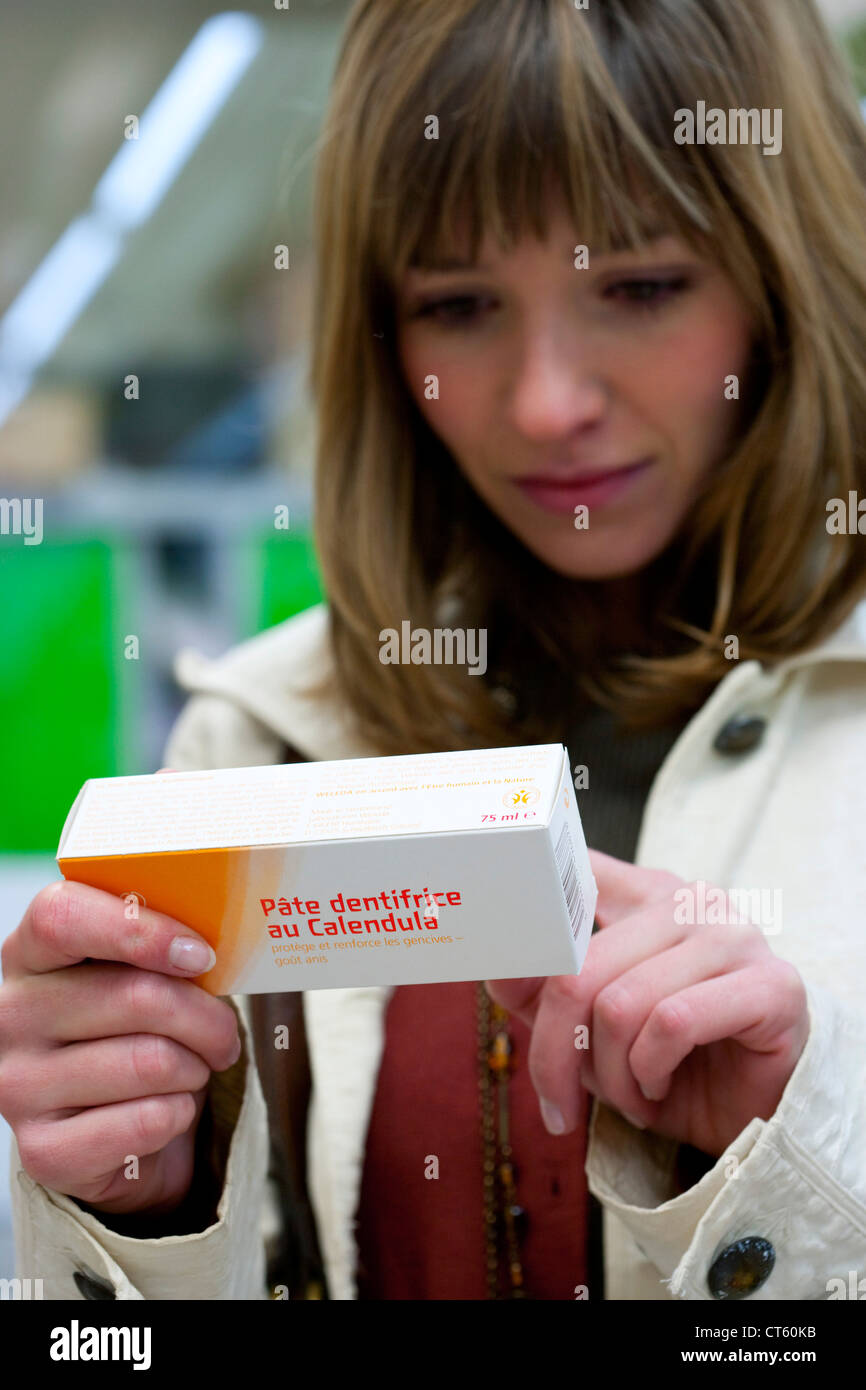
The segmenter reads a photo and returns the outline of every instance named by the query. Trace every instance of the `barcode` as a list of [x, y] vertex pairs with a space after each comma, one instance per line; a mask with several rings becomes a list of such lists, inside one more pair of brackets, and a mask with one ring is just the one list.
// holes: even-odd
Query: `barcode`
[[568, 826], [564, 824], [560, 833], [555, 850], [555, 857], [559, 871], [568, 910], [574, 939], [576, 939], [584, 910], [584, 898], [576, 870], [573, 847]]

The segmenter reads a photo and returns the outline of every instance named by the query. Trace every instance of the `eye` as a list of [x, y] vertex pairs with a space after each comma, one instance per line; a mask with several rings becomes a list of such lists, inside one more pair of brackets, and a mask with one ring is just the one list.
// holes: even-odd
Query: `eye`
[[616, 281], [605, 290], [605, 297], [639, 308], [651, 308], [658, 307], [688, 289], [691, 281], [685, 276], [650, 277], [644, 276]]
[[433, 299], [422, 303], [411, 312], [410, 318], [429, 318], [442, 325], [459, 327], [472, 321], [479, 316], [480, 308], [486, 302], [478, 296], [464, 295]]

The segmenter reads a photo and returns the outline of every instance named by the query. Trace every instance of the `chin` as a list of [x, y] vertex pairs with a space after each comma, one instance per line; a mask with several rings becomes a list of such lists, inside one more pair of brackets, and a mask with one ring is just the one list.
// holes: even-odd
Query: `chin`
[[590, 582], [623, 578], [639, 572], [648, 566], [664, 550], [668, 538], [640, 536], [604, 537], [600, 534], [591, 543], [585, 533], [577, 537], [569, 536], [555, 545], [548, 536], [543, 541], [536, 537], [519, 537], [530, 551], [549, 568], [566, 578]]

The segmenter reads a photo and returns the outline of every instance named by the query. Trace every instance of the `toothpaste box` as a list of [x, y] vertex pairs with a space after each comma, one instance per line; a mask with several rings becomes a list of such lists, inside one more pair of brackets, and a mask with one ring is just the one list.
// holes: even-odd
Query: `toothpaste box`
[[243, 994], [370, 985], [392, 985], [578, 973], [592, 932], [597, 892], [580, 823], [566, 748], [550, 745], [92, 779], [85, 783], [67, 817], [56, 856], [63, 876], [123, 896], [131, 923], [142, 905], [168, 914], [201, 934], [216, 949], [217, 965], [197, 980], [211, 994]]

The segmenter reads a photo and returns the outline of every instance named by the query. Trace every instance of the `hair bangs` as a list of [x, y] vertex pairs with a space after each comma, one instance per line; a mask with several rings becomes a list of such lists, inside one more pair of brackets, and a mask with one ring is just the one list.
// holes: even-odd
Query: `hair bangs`
[[[579, 240], [598, 254], [635, 249], [664, 232], [688, 232], [692, 238], [708, 220], [685, 198], [674, 177], [643, 138], [628, 98], [613, 87], [593, 31], [579, 12], [562, 23], [563, 9], [538, 0], [516, 7], [508, 26], [488, 4], [476, 7], [429, 58], [422, 77], [394, 111], [388, 135], [381, 146], [372, 255], [384, 281], [396, 281], [409, 267], [436, 268], [476, 263], [486, 235], [506, 254], [527, 233], [545, 239], [556, 199], [563, 201]], [[392, 218], [380, 216], [383, 208], [395, 209]]]

